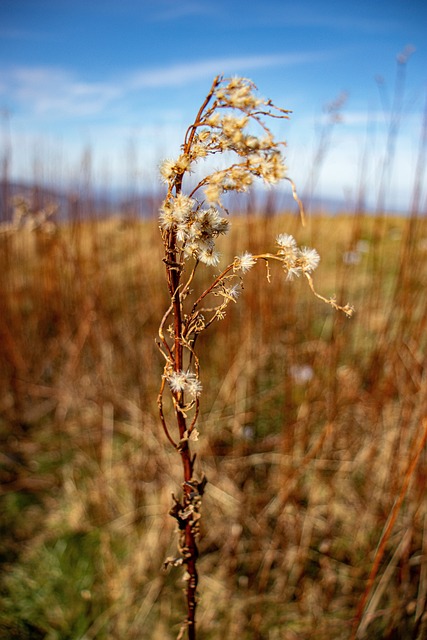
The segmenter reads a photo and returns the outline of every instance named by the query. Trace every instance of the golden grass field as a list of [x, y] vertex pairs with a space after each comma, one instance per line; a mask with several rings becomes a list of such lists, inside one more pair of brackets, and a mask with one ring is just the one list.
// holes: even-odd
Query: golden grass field
[[[356, 307], [350, 320], [315, 298], [304, 281], [286, 282], [280, 270], [271, 269], [271, 283], [260, 264], [245, 277], [244, 292], [223, 321], [210, 327], [200, 340], [202, 394], [197, 467], [208, 479], [202, 510], [198, 633], [203, 640], [348, 640], [354, 632], [353, 619], [358, 616], [358, 638], [401, 640], [427, 638], [427, 546], [426, 459], [427, 407], [426, 330], [427, 226], [426, 219], [355, 215], [312, 216], [304, 229], [294, 214], [263, 216], [254, 214], [232, 218], [232, 231], [218, 246], [226, 258], [273, 245], [278, 232], [292, 233], [300, 244], [316, 247], [322, 259], [314, 278], [319, 292]], [[159, 323], [168, 302], [158, 222], [119, 218], [67, 222], [53, 230], [24, 228], [0, 235], [0, 347], [1, 523], [0, 637], [12, 639], [85, 640], [167, 640], [176, 638], [184, 615], [182, 569], [162, 570], [164, 559], [176, 553], [175, 521], [168, 515], [172, 492], [180, 493], [180, 463], [161, 429], [156, 403], [163, 363], [155, 343]], [[201, 275], [208, 281], [215, 267]]]

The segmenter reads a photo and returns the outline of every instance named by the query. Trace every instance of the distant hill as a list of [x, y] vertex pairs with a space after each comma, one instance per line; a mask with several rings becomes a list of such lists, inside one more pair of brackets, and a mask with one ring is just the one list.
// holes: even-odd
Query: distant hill
[[57, 217], [61, 220], [80, 218], [84, 219], [92, 217], [103, 217], [119, 213], [130, 216], [143, 217], [149, 217], [158, 211], [162, 195], [157, 195], [144, 193], [136, 194], [113, 192], [109, 193], [104, 190], [95, 190], [79, 187], [60, 190], [54, 188], [20, 182], [11, 182], [2, 180], [0, 184], [0, 221], [10, 221], [13, 213], [13, 202], [15, 198], [20, 197], [26, 199], [34, 210], [39, 210], [53, 203], [58, 207]]
[[[102, 190], [84, 186], [71, 187], [65, 191], [48, 186], [0, 180], [0, 221], [10, 221], [13, 213], [13, 199], [19, 196], [29, 201], [33, 209], [38, 210], [53, 203], [58, 206], [57, 218], [61, 220], [76, 219], [85, 219], [93, 217], [106, 217], [119, 214], [139, 218], [149, 218], [157, 215], [164, 194], [160, 189], [142, 192], [123, 190]], [[234, 194], [224, 197], [224, 205], [236, 214], [257, 213], [264, 215], [272, 215], [285, 211], [298, 211], [298, 207], [289, 190], [277, 189], [254, 189], [247, 193]], [[355, 205], [338, 198], [327, 197], [306, 199], [302, 196], [306, 212], [310, 214], [324, 214], [335, 215], [339, 213], [354, 213]], [[374, 209], [366, 208], [366, 213], [374, 213]]]

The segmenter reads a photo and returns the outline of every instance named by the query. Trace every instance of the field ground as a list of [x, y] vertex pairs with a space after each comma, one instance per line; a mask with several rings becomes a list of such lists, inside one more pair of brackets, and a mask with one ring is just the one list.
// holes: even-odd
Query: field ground
[[[427, 638], [427, 457], [423, 439], [427, 430], [427, 293], [427, 220], [348, 215], [312, 217], [305, 229], [294, 215], [254, 216], [232, 219], [232, 233], [221, 244], [225, 260], [245, 251], [272, 250], [277, 233], [286, 232], [319, 251], [322, 260], [314, 278], [319, 292], [356, 306], [351, 320], [315, 299], [304, 281], [289, 282], [271, 264], [271, 283], [262, 264], [245, 276], [243, 293], [235, 306], [199, 340], [203, 389], [197, 449], [199, 470], [207, 475], [200, 543], [200, 601], [198, 615], [200, 639], [345, 640], [351, 638], [353, 620], [360, 609], [359, 638], [400, 640]], [[166, 640], [176, 638], [184, 615], [182, 569], [162, 570], [165, 558], [176, 554], [175, 522], [169, 515], [172, 493], [180, 493], [180, 461], [161, 431], [156, 402], [163, 362], [155, 343], [158, 326], [168, 303], [157, 223], [112, 218], [106, 221], [71, 222], [56, 229], [21, 230], [0, 236], [0, 351], [1, 523], [0, 637], [12, 639], [85, 640]], [[372, 588], [366, 588], [375, 561]], [[207, 269], [203, 277], [209, 281], [214, 270]]]

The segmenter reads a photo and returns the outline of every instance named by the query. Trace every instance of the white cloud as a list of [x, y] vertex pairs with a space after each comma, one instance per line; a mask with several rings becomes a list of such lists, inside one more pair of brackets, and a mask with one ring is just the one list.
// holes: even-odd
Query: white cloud
[[117, 78], [110, 78], [102, 82], [91, 82], [83, 80], [75, 74], [65, 69], [53, 67], [40, 67], [19, 66], [0, 71], [0, 100], [12, 101], [13, 105], [19, 112], [39, 116], [82, 118], [103, 112], [118, 100], [128, 100], [130, 104], [133, 98], [132, 93], [146, 89], [166, 89], [170, 87], [185, 86], [195, 81], [206, 78], [209, 82], [217, 73], [234, 74], [263, 68], [295, 66], [319, 59], [319, 54], [303, 52], [290, 54], [274, 55], [267, 54], [246, 56], [212, 58], [194, 62], [175, 64], [159, 67], [136, 70]]
[[235, 73], [250, 70], [279, 66], [292, 66], [320, 59], [318, 53], [304, 53], [273, 55], [258, 55], [234, 57], [213, 58], [194, 62], [170, 65], [165, 67], [153, 68], [136, 72], [130, 77], [130, 85], [134, 88], [181, 86], [196, 80], [224, 73]]
[[12, 101], [15, 109], [22, 113], [39, 116], [52, 115], [57, 117], [72, 116], [81, 117], [98, 113], [104, 109], [110, 102], [121, 94], [122, 88], [116, 84], [107, 82], [97, 83], [84, 82], [76, 78], [69, 72], [60, 68], [48, 67], [15, 67], [0, 73], [0, 99], [2, 95], [8, 102]]

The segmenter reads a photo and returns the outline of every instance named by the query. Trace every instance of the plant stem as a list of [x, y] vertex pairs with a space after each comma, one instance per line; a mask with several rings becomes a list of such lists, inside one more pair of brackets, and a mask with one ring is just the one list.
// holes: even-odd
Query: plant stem
[[[186, 591], [187, 603], [187, 618], [188, 640], [196, 640], [196, 624], [195, 617], [197, 602], [197, 593], [198, 577], [197, 566], [198, 550], [196, 542], [196, 532], [192, 515], [186, 519], [183, 535], [183, 547], [182, 552], [188, 575]], [[181, 456], [184, 480], [183, 487], [184, 494], [182, 506], [184, 510], [191, 505], [192, 499], [191, 494], [192, 490], [194, 458], [191, 454], [187, 433], [187, 427], [184, 409], [185, 404], [183, 391], [175, 394], [177, 423], [180, 439], [179, 449]], [[167, 272], [168, 283], [172, 301], [174, 336], [174, 368], [177, 373], [184, 369], [183, 357], [183, 345], [182, 336], [183, 326], [180, 285], [181, 272], [178, 267], [167, 265]], [[171, 263], [175, 265], [177, 254], [175, 233], [172, 233], [169, 240], [169, 258]]]

